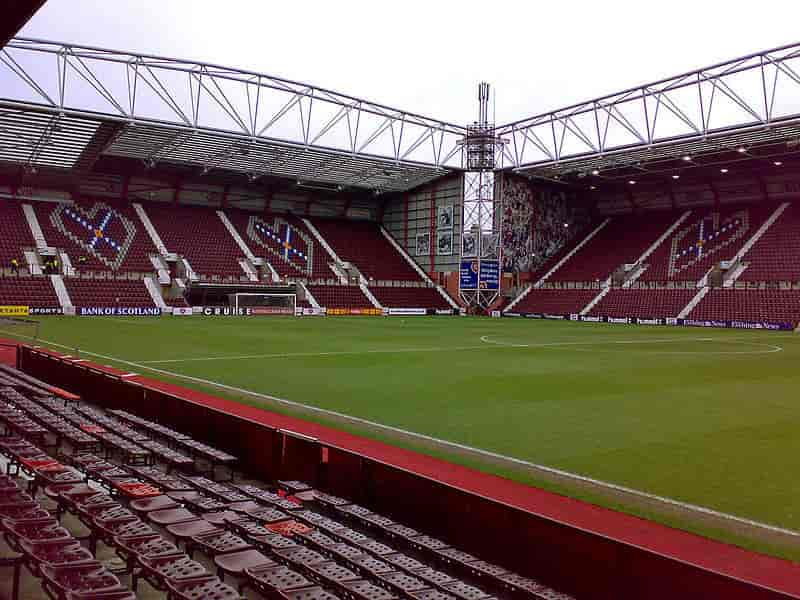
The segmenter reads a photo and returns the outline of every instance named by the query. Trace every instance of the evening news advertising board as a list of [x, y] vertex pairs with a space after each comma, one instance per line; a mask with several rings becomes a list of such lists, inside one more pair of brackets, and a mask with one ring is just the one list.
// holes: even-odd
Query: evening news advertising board
[[587, 316], [575, 314], [557, 314], [522, 312], [503, 313], [503, 317], [517, 317], [533, 319], [576, 321], [591, 323], [676, 326], [737, 329], [744, 329], [778, 331], [790, 331], [795, 328], [795, 324], [784, 322], [725, 320], [706, 320], [667, 318], [638, 318], [599, 316]]

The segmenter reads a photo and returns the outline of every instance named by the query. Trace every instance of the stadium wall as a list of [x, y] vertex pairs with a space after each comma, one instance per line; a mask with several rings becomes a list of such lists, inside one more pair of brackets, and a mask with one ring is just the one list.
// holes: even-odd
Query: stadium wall
[[617, 600], [624, 599], [725, 598], [729, 600], [783, 600], [800, 597], [800, 576], [791, 563], [759, 555], [435, 459], [317, 425], [88, 362], [81, 362], [46, 350], [22, 346], [18, 365], [25, 371], [110, 409], [122, 409], [182, 430], [242, 459], [241, 470], [265, 479], [303, 479], [328, 492], [343, 495], [422, 531], [441, 537], [486, 560], [493, 561], [583, 599]]
[[[383, 223], [386, 228], [404, 249], [428, 272], [457, 272], [459, 267], [462, 220], [463, 194], [463, 175], [455, 174], [404, 194], [395, 195], [386, 204], [383, 217]], [[436, 222], [438, 208], [452, 206], [452, 228], [443, 229], [438, 227]], [[450, 253], [440, 252], [437, 243], [437, 236], [449, 234], [451, 236]], [[417, 247], [418, 240], [427, 235], [429, 242], [427, 248]]]

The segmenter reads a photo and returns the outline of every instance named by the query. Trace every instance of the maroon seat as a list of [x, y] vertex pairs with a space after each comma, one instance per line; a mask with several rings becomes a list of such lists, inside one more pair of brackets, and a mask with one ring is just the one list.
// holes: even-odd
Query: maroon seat
[[399, 597], [390, 592], [365, 580], [360, 580], [351, 582], [345, 582], [342, 586], [345, 590], [348, 596], [361, 600], [393, 600]]
[[191, 541], [188, 545], [189, 549], [189, 555], [192, 556], [194, 548], [199, 549], [207, 555], [212, 556], [252, 549], [252, 545], [235, 534], [222, 530], [220, 531], [207, 533], [192, 537]]
[[170, 598], [174, 598], [178, 600], [238, 600], [243, 597], [237, 590], [226, 584], [216, 577], [209, 576], [204, 578], [187, 581], [171, 581], [167, 583], [170, 593]]
[[282, 593], [293, 589], [309, 587], [313, 585], [305, 576], [285, 566], [273, 567], [265, 566], [263, 567], [249, 568], [245, 569], [245, 574], [250, 584], [261, 592], [270, 595], [277, 593]]
[[130, 591], [124, 590], [113, 592], [69, 592], [66, 596], [66, 600], [137, 600], [136, 594]]
[[134, 558], [141, 557], [154, 557], [170, 555], [180, 553], [179, 548], [174, 544], [158, 534], [150, 534], [148, 535], [124, 538], [115, 538], [112, 543], [116, 548], [118, 554], [128, 561]]
[[40, 575], [38, 566], [43, 563], [52, 566], [66, 566], [94, 562], [94, 557], [89, 550], [83, 547], [77, 539], [37, 542], [33, 542], [29, 540], [22, 540], [19, 547], [28, 560], [26, 561], [32, 573]]
[[215, 532], [221, 531], [221, 529], [205, 520], [199, 518], [192, 521], [187, 521], [167, 526], [167, 531], [175, 538], [176, 542], [185, 541], [195, 536]]
[[[164, 556], [152, 557], [143, 557], [138, 560], [142, 568], [142, 574], [155, 588], [163, 590], [168, 581], [178, 582], [201, 578], [207, 576], [208, 572], [203, 565], [191, 559], [184, 553]], [[134, 591], [138, 584], [133, 583]]]
[[69, 540], [73, 539], [71, 534], [65, 528], [61, 527], [55, 519], [53, 519], [43, 522], [14, 523], [13, 521], [2, 520], [3, 529], [7, 531], [12, 538], [19, 540], [20, 544], [23, 540], [36, 541], [44, 541]]
[[158, 510], [164, 510], [178, 508], [179, 506], [178, 502], [166, 495], [152, 497], [133, 500], [130, 504], [130, 509], [137, 513], [142, 514]]
[[147, 518], [157, 525], [166, 526], [196, 520], [200, 518], [197, 515], [184, 508], [176, 508], [172, 509], [159, 510], [147, 513]]
[[43, 578], [43, 587], [54, 593], [50, 595], [60, 598], [65, 597], [67, 592], [108, 592], [125, 590], [117, 577], [110, 572], [101, 564], [97, 561], [76, 565], [58, 566], [42, 565], [41, 570]]
[[285, 591], [280, 595], [286, 600], [338, 600], [344, 596], [339, 596], [325, 590], [321, 587], [315, 586], [313, 587], [303, 588]]
[[223, 581], [225, 575], [242, 576], [246, 569], [252, 569], [279, 566], [274, 561], [268, 558], [259, 551], [253, 549], [243, 550], [243, 551], [220, 554], [214, 557], [214, 562], [217, 567], [217, 574]]

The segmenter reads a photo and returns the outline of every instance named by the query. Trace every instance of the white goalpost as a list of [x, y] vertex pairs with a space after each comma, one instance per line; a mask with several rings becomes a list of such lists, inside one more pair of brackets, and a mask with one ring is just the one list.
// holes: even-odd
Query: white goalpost
[[245, 313], [253, 315], [289, 315], [294, 316], [296, 308], [296, 293], [236, 293], [229, 295], [229, 302], [236, 314], [241, 314]]

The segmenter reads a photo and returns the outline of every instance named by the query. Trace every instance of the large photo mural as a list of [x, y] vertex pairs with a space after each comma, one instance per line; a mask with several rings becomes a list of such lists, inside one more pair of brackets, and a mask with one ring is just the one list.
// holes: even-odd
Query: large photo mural
[[519, 273], [536, 271], [550, 258], [557, 253], [576, 235], [582, 231], [589, 222], [588, 210], [584, 207], [580, 208], [563, 192], [534, 189], [527, 180], [517, 177], [506, 175], [500, 179], [501, 193], [501, 210], [503, 245], [503, 271]]

